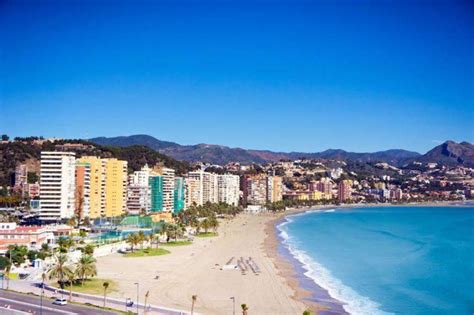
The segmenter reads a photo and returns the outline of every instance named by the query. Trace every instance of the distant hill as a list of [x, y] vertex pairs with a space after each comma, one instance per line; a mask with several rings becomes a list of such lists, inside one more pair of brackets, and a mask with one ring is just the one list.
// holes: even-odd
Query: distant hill
[[285, 159], [289, 159], [293, 160], [305, 157], [311, 159], [329, 159], [346, 160], [364, 162], [386, 162], [395, 165], [399, 165], [408, 159], [419, 157], [419, 153], [399, 149], [383, 151], [371, 153], [357, 153], [331, 149], [321, 152], [314, 153], [294, 152], [287, 153], [283, 152], [276, 152], [265, 150], [248, 150], [240, 148], [231, 148], [226, 146], [205, 144], [189, 145], [180, 145], [176, 143], [159, 140], [151, 136], [143, 135], [134, 135], [126, 137], [115, 137], [109, 138], [103, 137], [90, 139], [91, 142], [97, 143], [102, 145], [127, 146], [131, 144], [136, 144], [145, 145], [173, 158], [186, 161], [200, 161], [218, 164], [225, 164], [229, 162], [239, 162], [245, 164], [270, 162]]
[[470, 167], [474, 167], [474, 145], [468, 142], [457, 143], [453, 141], [447, 141], [442, 144], [432, 149], [422, 156], [414, 159], [414, 160], [427, 163], [432, 162], [447, 165], [464, 165]]
[[[125, 147], [104, 146], [81, 140], [62, 140], [52, 143], [48, 141], [41, 144], [30, 142], [20, 142], [0, 143], [0, 186], [7, 186], [12, 184], [13, 175], [17, 164], [28, 162], [30, 164], [34, 164], [34, 162], [39, 160], [41, 151], [72, 151], [76, 152], [76, 157], [87, 155], [99, 156], [105, 158], [113, 157], [128, 161], [129, 172], [138, 170], [146, 163], [152, 166], [159, 163], [176, 170], [177, 174], [182, 174], [190, 170], [190, 165], [186, 162], [178, 161], [144, 145], [132, 145]], [[83, 144], [78, 146], [67, 146], [67, 144]]]
[[135, 135], [131, 136], [123, 136], [107, 138], [108, 137], [102, 137], [94, 138], [89, 141], [100, 145], [111, 146], [125, 147], [135, 145], [143, 145], [155, 150], [159, 150], [171, 147], [180, 147], [180, 145], [176, 143], [164, 141], [159, 140], [151, 136], [147, 135]]

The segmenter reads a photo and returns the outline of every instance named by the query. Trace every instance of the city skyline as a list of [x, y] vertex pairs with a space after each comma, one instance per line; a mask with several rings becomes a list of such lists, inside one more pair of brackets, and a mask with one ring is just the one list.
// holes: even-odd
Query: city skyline
[[460, 1], [449, 3], [361, 3], [356, 6], [340, 3], [279, 2], [248, 4], [201, 2], [181, 6], [166, 2], [132, 4], [128, 2], [107, 3], [15, 2], [5, 1], [0, 6], [1, 48], [0, 131], [11, 136], [37, 136], [71, 138], [149, 134], [159, 139], [184, 144], [206, 143], [253, 149], [280, 151], [318, 152], [330, 148], [359, 152], [371, 152], [397, 148], [424, 153], [445, 140], [474, 142], [473, 45], [469, 41], [474, 35], [472, 3]]

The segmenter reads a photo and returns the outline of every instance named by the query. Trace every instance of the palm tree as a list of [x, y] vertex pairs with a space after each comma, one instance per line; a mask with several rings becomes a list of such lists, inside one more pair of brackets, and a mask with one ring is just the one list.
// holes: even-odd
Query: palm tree
[[206, 234], [207, 234], [210, 227], [211, 227], [210, 222], [208, 218], [206, 218], [201, 222], [200, 226], [201, 224], [201, 226], [204, 230]]
[[149, 295], [149, 290], [148, 290], [145, 295], [144, 310], [143, 314], [146, 314], [147, 306], [147, 302]]
[[5, 274], [7, 277], [6, 276], [7, 281], [6, 288], [8, 291], [9, 287], [10, 277], [10, 273], [12, 265], [10, 264], [8, 264], [5, 268]]
[[49, 277], [58, 279], [60, 284], [61, 289], [63, 289], [64, 285], [64, 280], [66, 276], [70, 273], [72, 273], [72, 270], [68, 263], [68, 259], [66, 255], [62, 254], [61, 254], [56, 257], [56, 260], [54, 264], [49, 273]]
[[143, 248], [143, 244], [146, 239], [146, 236], [143, 231], [139, 231], [138, 236], [139, 241], [141, 248], [142, 250]]
[[248, 313], [248, 309], [249, 309], [247, 305], [245, 304], [241, 304], [242, 312], [243, 315], [247, 315]]
[[154, 236], [156, 247], [157, 250], [159, 245], [160, 240], [160, 236], [161, 235], [157, 234]]
[[72, 292], [73, 284], [75, 280], [77, 274], [71, 269], [72, 270], [67, 271], [66, 275], [65, 275], [69, 283], [69, 301], [73, 300], [72, 299]]
[[194, 310], [194, 306], [197, 299], [197, 295], [192, 295], [192, 304], [191, 311], [191, 315], [193, 315]]
[[127, 236], [127, 243], [130, 243], [132, 252], [134, 251], [134, 247], [140, 243], [140, 241], [138, 235], [136, 233], [132, 233]]
[[81, 285], [83, 286], [85, 280], [87, 280], [87, 277], [92, 276], [97, 276], [96, 259], [89, 255], [82, 255], [78, 262], [76, 264], [76, 271], [81, 280]]
[[166, 241], [168, 241], [168, 233], [170, 229], [170, 224], [166, 223], [164, 223], [161, 228], [160, 233], [160, 234], [164, 235], [166, 234], [167, 238], [166, 236]]
[[103, 306], [105, 309], [106, 305], [106, 293], [109, 286], [109, 282], [104, 282], [103, 284], [104, 292], [104, 297]]

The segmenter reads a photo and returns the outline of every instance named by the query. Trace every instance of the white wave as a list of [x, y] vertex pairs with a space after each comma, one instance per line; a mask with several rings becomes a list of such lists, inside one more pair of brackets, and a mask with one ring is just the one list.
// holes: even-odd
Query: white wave
[[283, 240], [283, 244], [287, 247], [293, 257], [298, 260], [306, 271], [304, 274], [311, 279], [318, 285], [327, 291], [331, 297], [343, 303], [343, 307], [349, 314], [356, 315], [385, 315], [392, 314], [379, 309], [380, 305], [367, 297], [361, 295], [351, 288], [343, 284], [340, 280], [336, 278], [324, 267], [313, 259], [302, 250], [298, 249], [295, 245], [290, 242], [291, 238], [284, 228], [285, 224], [279, 224], [277, 227]]
[[337, 211], [334, 209], [327, 209], [329, 210], [326, 210], [323, 212], [330, 213]]

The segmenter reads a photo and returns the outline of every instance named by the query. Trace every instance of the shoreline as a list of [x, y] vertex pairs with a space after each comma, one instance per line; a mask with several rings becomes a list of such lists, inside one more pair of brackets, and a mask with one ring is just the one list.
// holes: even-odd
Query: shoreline
[[[268, 256], [272, 258], [278, 274], [284, 278], [289, 286], [292, 288], [294, 293], [292, 298], [304, 304], [311, 311], [315, 314], [324, 315], [344, 315], [348, 314], [342, 307], [342, 303], [331, 297], [327, 291], [316, 283], [310, 278], [305, 275], [305, 271], [301, 263], [294, 257], [283, 243], [283, 239], [278, 235], [279, 233], [277, 226], [285, 221], [288, 214], [281, 214], [272, 220], [267, 222], [265, 229], [267, 237], [264, 243], [265, 250]], [[289, 215], [295, 215], [303, 211], [294, 211]]]
[[320, 315], [350, 315], [343, 307], [344, 302], [338, 300], [330, 295], [328, 291], [319, 285], [316, 281], [305, 274], [307, 270], [304, 268], [304, 264], [295, 257], [284, 243], [284, 239], [279, 235], [280, 231], [278, 226], [286, 222], [288, 217], [305, 213], [313, 210], [344, 209], [375, 207], [473, 207], [473, 200], [466, 201], [452, 201], [413, 203], [393, 204], [388, 203], [374, 204], [357, 204], [325, 205], [296, 208], [292, 208], [276, 215], [276, 218], [267, 222], [265, 229], [267, 237], [264, 243], [265, 250], [269, 256], [273, 258], [274, 264], [279, 275], [286, 279], [288, 285], [293, 289], [295, 293], [292, 297], [296, 300], [303, 303], [313, 312]]

